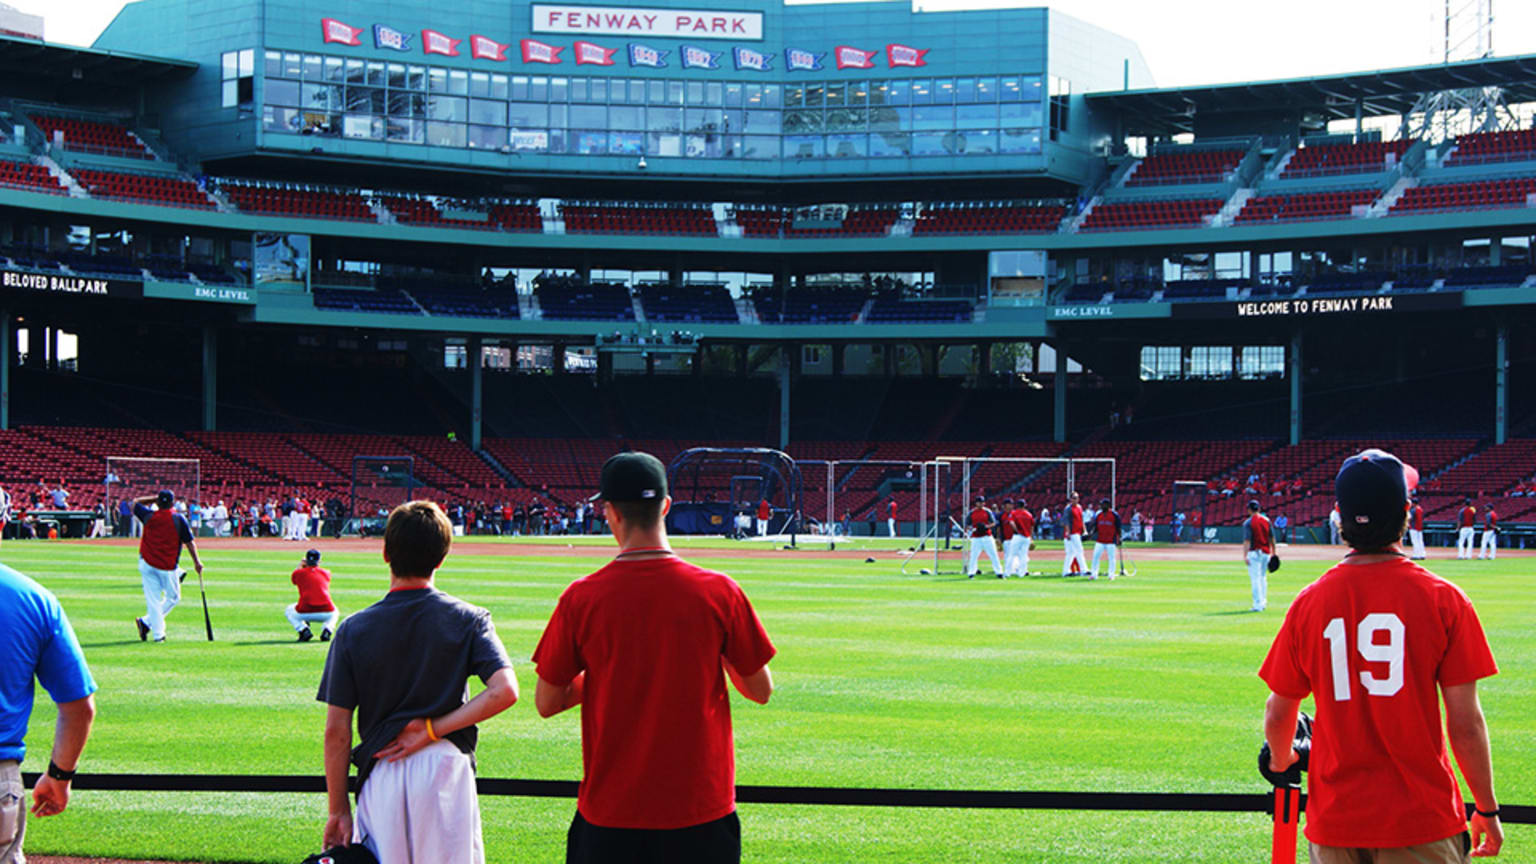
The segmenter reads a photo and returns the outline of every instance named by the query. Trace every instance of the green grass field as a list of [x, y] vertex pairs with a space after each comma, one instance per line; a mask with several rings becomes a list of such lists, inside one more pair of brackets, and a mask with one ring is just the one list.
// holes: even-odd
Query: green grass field
[[[811, 550], [732, 559], [718, 548], [700, 551], [701, 563], [730, 572], [745, 586], [780, 651], [772, 666], [779, 690], [765, 708], [734, 697], [739, 783], [752, 784], [1146, 792], [1264, 792], [1254, 766], [1266, 689], [1255, 673], [1288, 603], [1325, 565], [1293, 560], [1272, 580], [1270, 611], [1249, 615], [1247, 577], [1240, 563], [1141, 562], [1136, 577], [1111, 583], [1039, 578], [1006, 581], [902, 574], [892, 546], [872, 543], [873, 562], [828, 559]], [[275, 541], [262, 551], [204, 550], [217, 643], [205, 642], [194, 580], [162, 646], [139, 643], [131, 619], [144, 611], [133, 549], [75, 543], [5, 543], [0, 559], [56, 591], [73, 621], [100, 686], [98, 720], [81, 768], [85, 772], [320, 774], [323, 708], [313, 699], [326, 645], [296, 643], [282, 615], [300, 548]], [[755, 862], [1231, 862], [1268, 860], [1268, 821], [1262, 814], [1021, 812], [743, 805], [744, 859]], [[294, 862], [317, 849], [326, 809], [322, 795], [81, 792], [63, 816], [28, 823], [29, 853], [234, 862]], [[575, 712], [541, 721], [532, 707], [533, 675], [527, 659], [563, 586], [606, 561], [612, 546], [592, 546], [590, 555], [508, 556], [456, 554], [439, 574], [439, 587], [490, 609], [516, 665], [524, 702], [481, 727], [480, 776], [571, 780], [580, 777], [579, 722]], [[1480, 687], [1491, 728], [1500, 797], [1504, 804], [1536, 804], [1536, 639], [1531, 616], [1536, 558], [1496, 562], [1434, 561], [1433, 568], [1466, 588], [1479, 610], [1503, 672]], [[488, 798], [481, 800], [489, 861], [559, 862], [574, 801]], [[375, 552], [342, 543], [325, 557], [344, 613], [380, 597], [388, 577]], [[28, 741], [27, 771], [45, 765], [53, 726], [52, 706], [41, 692]], [[1536, 828], [1511, 825], [1502, 861], [1536, 862]], [[1059, 545], [1041, 544], [1035, 569], [1059, 567]]]

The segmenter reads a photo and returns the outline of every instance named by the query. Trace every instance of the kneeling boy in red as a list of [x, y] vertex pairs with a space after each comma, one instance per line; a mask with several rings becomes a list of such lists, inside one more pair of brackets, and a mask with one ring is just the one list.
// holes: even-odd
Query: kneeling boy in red
[[298, 588], [299, 596], [298, 602], [287, 607], [285, 616], [298, 635], [298, 641], [305, 642], [313, 639], [310, 623], [320, 623], [322, 627], [320, 638], [321, 642], [329, 641], [336, 626], [339, 615], [330, 596], [329, 587], [332, 577], [328, 570], [319, 566], [321, 555], [318, 549], [311, 549], [306, 552], [302, 565], [291, 574], [291, 581]]

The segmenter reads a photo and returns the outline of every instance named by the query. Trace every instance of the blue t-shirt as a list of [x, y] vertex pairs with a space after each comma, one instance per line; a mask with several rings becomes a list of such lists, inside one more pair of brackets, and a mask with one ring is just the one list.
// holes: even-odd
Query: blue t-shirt
[[25, 753], [24, 740], [34, 701], [34, 675], [56, 703], [73, 702], [91, 695], [97, 688], [67, 617], [54, 595], [33, 580], [6, 566], [0, 564], [0, 639], [4, 640], [5, 662], [0, 664], [0, 760], [23, 760]]

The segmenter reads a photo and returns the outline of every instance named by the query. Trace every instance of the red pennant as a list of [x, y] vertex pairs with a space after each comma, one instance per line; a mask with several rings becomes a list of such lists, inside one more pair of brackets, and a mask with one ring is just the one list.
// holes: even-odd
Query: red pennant
[[322, 22], [325, 43], [339, 43], [357, 47], [361, 44], [359, 37], [364, 31], [360, 28], [354, 28], [335, 19], [323, 17]]
[[839, 45], [834, 50], [837, 69], [867, 69], [874, 68], [874, 58], [878, 52], [872, 51], [866, 51], [848, 46]]
[[510, 48], [510, 44], [503, 44], [482, 35], [475, 34], [470, 36], [471, 56], [476, 59], [484, 59], [502, 62], [506, 60], [505, 52]]
[[448, 56], [459, 56], [458, 47], [463, 40], [455, 39], [434, 30], [421, 30], [423, 50], [425, 54], [438, 54]]
[[888, 63], [889, 67], [919, 67], [926, 66], [925, 55], [932, 49], [917, 49], [909, 46], [898, 44], [888, 44], [886, 48]]
[[565, 46], [556, 46], [531, 39], [522, 39], [521, 44], [522, 59], [524, 63], [560, 64], [561, 60], [559, 54]]
[[575, 62], [579, 65], [591, 65], [610, 66], [614, 65], [613, 56], [618, 49], [609, 49], [591, 42], [578, 41], [573, 44], [575, 51]]

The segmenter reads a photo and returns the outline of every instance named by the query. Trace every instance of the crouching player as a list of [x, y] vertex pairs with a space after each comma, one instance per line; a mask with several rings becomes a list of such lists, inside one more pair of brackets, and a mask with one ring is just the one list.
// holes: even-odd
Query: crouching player
[[310, 549], [306, 553], [301, 566], [292, 573], [291, 580], [299, 592], [298, 602], [287, 607], [284, 614], [297, 633], [299, 642], [309, 642], [314, 636], [309, 625], [314, 622], [322, 625], [320, 636], [322, 642], [330, 640], [339, 616], [329, 592], [331, 576], [328, 570], [319, 566], [321, 555], [318, 549]]
[[[323, 834], [326, 847], [362, 843], [384, 864], [426, 862], [483, 863], [484, 855], [473, 760], [477, 739], [476, 723], [502, 712], [516, 702], [518, 693], [510, 662], [487, 611], [436, 590], [432, 581], [451, 544], [452, 525], [434, 502], [414, 501], [395, 508], [385, 525], [383, 556], [391, 571], [390, 592], [378, 602], [347, 618], [332, 640], [317, 698], [329, 705], [324, 737], [325, 771], [330, 814]], [[348, 799], [348, 764], [354, 711], [361, 741], [349, 758], [358, 768], [356, 821]], [[487, 687], [471, 701], [466, 680], [473, 675]]]

